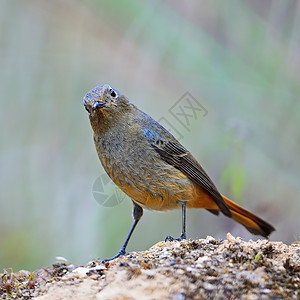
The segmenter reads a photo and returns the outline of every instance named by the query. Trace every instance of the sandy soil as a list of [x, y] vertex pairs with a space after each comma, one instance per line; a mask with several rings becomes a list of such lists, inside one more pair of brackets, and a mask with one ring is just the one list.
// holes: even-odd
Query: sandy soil
[[90, 262], [85, 268], [65, 263], [56, 264], [51, 267], [38, 270], [32, 273], [25, 271], [11, 273], [7, 270], [0, 276], [0, 299], [34, 299], [38, 300], [67, 299], [77, 300], [82, 299], [127, 299], [253, 299], [300, 299], [300, 244], [285, 245], [281, 242], [270, 242], [266, 240], [251, 241], [247, 242], [228, 234], [226, 240], [220, 241], [210, 237], [204, 239], [167, 242], [160, 242], [146, 251], [130, 254], [105, 264], [96, 261]]

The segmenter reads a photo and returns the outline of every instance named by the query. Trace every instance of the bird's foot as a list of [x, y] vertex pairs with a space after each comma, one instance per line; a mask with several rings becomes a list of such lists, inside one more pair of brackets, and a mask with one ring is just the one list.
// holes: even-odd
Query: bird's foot
[[114, 259], [130, 254], [125, 251], [126, 250], [121, 249], [118, 254], [110, 258], [102, 260], [101, 263], [103, 263], [114, 260]]
[[168, 235], [166, 236], [165, 241], [165, 242], [172, 241], [181, 241], [185, 239], [186, 239], [186, 235], [184, 234], [180, 234], [182, 235], [178, 238], [173, 238], [172, 236]]

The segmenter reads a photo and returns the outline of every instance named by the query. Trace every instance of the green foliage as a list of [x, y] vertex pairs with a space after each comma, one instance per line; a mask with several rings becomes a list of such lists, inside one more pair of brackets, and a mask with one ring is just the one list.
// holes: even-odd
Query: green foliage
[[243, 198], [242, 194], [245, 187], [246, 179], [246, 172], [245, 168], [237, 159], [233, 158], [229, 160], [222, 173], [221, 181], [221, 185], [226, 187], [229, 192], [229, 194], [232, 194], [236, 202], [241, 203], [241, 199]]
[[260, 252], [258, 252], [255, 257], [254, 260], [256, 262], [258, 262], [262, 257], [262, 253]]
[[230, 146], [231, 152], [231, 157], [228, 159], [226, 164], [223, 169], [220, 180], [220, 183], [223, 188], [222, 190], [227, 191], [228, 195], [232, 195], [232, 197], [237, 203], [242, 203], [244, 189], [246, 185], [246, 170], [245, 165], [243, 161], [244, 155], [244, 141], [238, 139], [232, 135], [228, 135], [227, 138], [224, 138], [225, 143], [224, 144], [226, 148]]

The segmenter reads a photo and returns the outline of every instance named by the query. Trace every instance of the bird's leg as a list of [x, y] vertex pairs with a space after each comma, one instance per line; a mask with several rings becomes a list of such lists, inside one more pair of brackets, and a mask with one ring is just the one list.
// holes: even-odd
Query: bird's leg
[[111, 258], [102, 260], [102, 263], [113, 260], [117, 258], [125, 255], [129, 253], [126, 253], [126, 247], [133, 232], [137, 224], [141, 218], [143, 214], [143, 210], [142, 207], [141, 207], [134, 202], [132, 203], [134, 204], [133, 211], [133, 215], [134, 221], [126, 238], [118, 254]]
[[180, 201], [180, 203], [182, 207], [182, 232], [179, 238], [175, 239], [172, 236], [168, 235], [165, 239], [165, 241], [171, 241], [175, 240], [180, 241], [186, 239], [186, 202], [188, 201]]
[[182, 209], [182, 234], [181, 232], [180, 240], [186, 239], [186, 201], [182, 202], [181, 201]]

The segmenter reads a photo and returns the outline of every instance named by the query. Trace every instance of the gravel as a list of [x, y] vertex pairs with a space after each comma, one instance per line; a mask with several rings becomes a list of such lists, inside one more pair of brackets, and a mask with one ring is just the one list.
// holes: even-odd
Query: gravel
[[209, 237], [205, 239], [164, 242], [159, 242], [148, 250], [140, 252], [133, 252], [128, 255], [102, 265], [98, 260], [90, 262], [86, 267], [81, 267], [65, 262], [61, 262], [50, 267], [41, 269], [34, 272], [20, 271], [16, 273], [6, 270], [0, 276], [0, 299], [36, 299], [40, 300], [61, 299], [111, 299], [231, 299], [300, 299], [300, 245], [296, 243], [289, 245], [279, 242], [271, 242], [267, 240], [244, 241], [227, 233], [227, 239], [223, 241]]

